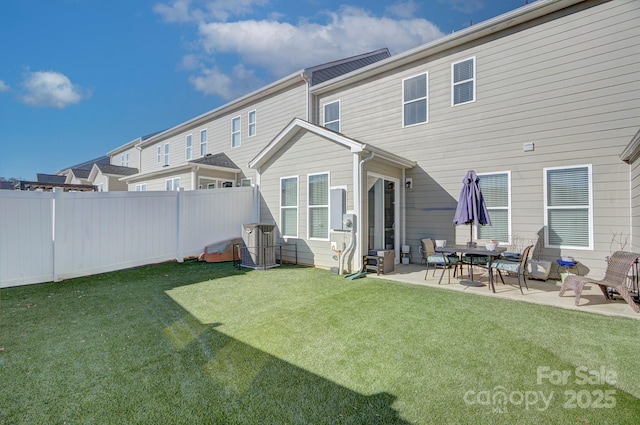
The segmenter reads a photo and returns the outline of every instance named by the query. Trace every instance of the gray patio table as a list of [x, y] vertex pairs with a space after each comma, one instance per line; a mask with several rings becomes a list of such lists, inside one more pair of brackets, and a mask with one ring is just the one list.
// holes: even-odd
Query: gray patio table
[[[436, 247], [434, 251], [441, 253], [452, 254], [462, 254], [487, 257], [490, 259], [486, 266], [489, 272], [488, 280], [489, 282], [489, 287], [495, 294], [495, 289], [493, 279], [493, 274], [491, 271], [491, 265], [493, 261], [506, 251], [506, 247], [497, 247], [496, 250], [490, 251], [483, 247], [467, 247], [467, 245], [450, 245], [452, 246], [440, 247]], [[473, 280], [472, 270], [470, 274], [470, 279]], [[445, 254], [445, 261], [447, 261], [447, 257]], [[442, 275], [444, 275], [444, 267], [443, 269]]]

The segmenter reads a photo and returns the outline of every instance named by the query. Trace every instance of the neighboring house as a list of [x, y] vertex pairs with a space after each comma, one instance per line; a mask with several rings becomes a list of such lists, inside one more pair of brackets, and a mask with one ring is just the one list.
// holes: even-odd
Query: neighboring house
[[[387, 48], [376, 51], [299, 71], [232, 102], [139, 142], [134, 147], [140, 151], [139, 173], [122, 178], [132, 190], [174, 190], [180, 188], [191, 190], [255, 184], [255, 172], [247, 167], [248, 162], [295, 117], [311, 120], [308, 93], [312, 86], [389, 57]], [[234, 165], [230, 167], [209, 164], [208, 155], [220, 159], [219, 154], [224, 154]]]
[[595, 1], [553, 0], [539, 1], [358, 70], [310, 87], [311, 111], [308, 117], [292, 113], [288, 124], [249, 162], [261, 192], [261, 220], [275, 222], [283, 239], [296, 242], [302, 262], [325, 267], [338, 266], [338, 254], [349, 241], [350, 232], [332, 230], [340, 226], [338, 217], [344, 212], [356, 214], [355, 252], [351, 266], [358, 269], [363, 253], [370, 249], [392, 249], [398, 262], [401, 244], [411, 245], [413, 261], [419, 261], [419, 238], [428, 237], [466, 244], [470, 228], [451, 224], [464, 176], [471, 168], [478, 173], [494, 226], [474, 229], [474, 238], [480, 242], [493, 239], [516, 250], [539, 238], [541, 243], [534, 255], [553, 261], [563, 255], [571, 255], [581, 262], [584, 272], [603, 273], [606, 257], [619, 248], [636, 249], [640, 244], [640, 140], [640, 25], [640, 2], [633, 0]]
[[98, 188], [98, 191], [128, 191], [128, 185], [120, 179], [138, 173], [138, 168], [108, 164], [95, 163], [87, 176], [87, 181], [94, 185]]
[[8, 181], [6, 180], [0, 179], [0, 190], [14, 190], [16, 185], [16, 182], [12, 181]]
[[64, 175], [57, 175], [38, 173], [36, 176], [36, 181], [19, 181], [14, 187], [15, 189], [33, 191], [51, 191], [56, 188], [60, 188], [66, 191], [95, 191], [97, 187], [84, 183], [73, 182], [67, 183], [68, 176]]

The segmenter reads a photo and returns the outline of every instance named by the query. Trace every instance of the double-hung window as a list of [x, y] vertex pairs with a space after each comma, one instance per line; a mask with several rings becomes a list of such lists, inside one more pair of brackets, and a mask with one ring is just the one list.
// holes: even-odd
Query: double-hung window
[[329, 235], [329, 173], [323, 173], [319, 174], [312, 174], [308, 175], [308, 235], [310, 239], [328, 239]]
[[500, 243], [506, 244], [510, 243], [511, 227], [511, 208], [510, 172], [499, 172], [501, 173], [479, 174], [479, 186], [483, 195], [492, 225], [490, 226], [478, 226], [477, 233], [479, 239], [485, 239], [496, 240]]
[[280, 203], [280, 230], [283, 237], [298, 237], [298, 179], [297, 175], [292, 177], [284, 177], [280, 179], [281, 186]]
[[162, 148], [159, 144], [157, 147], [157, 164], [161, 164], [162, 162]]
[[187, 161], [192, 159], [192, 135], [190, 134], [186, 136], [186, 143], [185, 141], [186, 148], [185, 146], [186, 151], [185, 152], [185, 156]]
[[256, 119], [257, 120], [256, 110], [253, 110], [248, 113], [248, 137], [252, 137], [256, 135], [257, 127]]
[[476, 101], [475, 100], [476, 92], [476, 75], [475, 56], [452, 64], [452, 106]]
[[174, 178], [168, 179], [166, 181], [166, 190], [169, 191], [177, 191], [179, 188], [180, 184], [180, 180], [179, 176]]
[[129, 154], [128, 152], [126, 153], [121, 155], [121, 166], [128, 167], [129, 165]]
[[403, 126], [405, 127], [428, 122], [428, 72], [412, 77], [403, 80]]
[[593, 249], [593, 206], [592, 183], [592, 170], [591, 165], [582, 165], [580, 166], [545, 168], [544, 173], [545, 213], [545, 246], [555, 248]]
[[200, 131], [200, 155], [204, 157], [207, 153], [207, 129], [204, 129]]
[[332, 130], [340, 133], [340, 101], [336, 101], [324, 105], [324, 127]]
[[241, 117], [236, 117], [232, 119], [232, 126], [231, 137], [232, 141], [231, 146], [234, 147], [239, 147], [241, 143]]
[[170, 147], [169, 143], [166, 143], [164, 146], [164, 166], [168, 166], [169, 164], [169, 157]]

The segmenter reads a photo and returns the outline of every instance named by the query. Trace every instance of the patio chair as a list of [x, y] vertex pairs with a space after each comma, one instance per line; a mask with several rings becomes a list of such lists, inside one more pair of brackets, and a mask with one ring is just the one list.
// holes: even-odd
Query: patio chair
[[493, 261], [491, 265], [492, 270], [489, 272], [497, 271], [500, 278], [503, 284], [505, 283], [502, 275], [502, 271], [516, 274], [520, 291], [523, 295], [521, 280], [520, 281], [521, 275], [526, 287], [528, 291], [528, 286], [526, 278], [527, 268], [527, 263], [530, 252], [534, 245], [530, 245], [524, 249], [518, 259], [501, 258]]
[[[421, 262], [422, 264], [426, 263], [427, 267], [425, 275], [425, 281], [429, 271], [430, 265], [434, 265], [433, 277], [435, 276], [435, 272], [438, 266], [445, 267], [448, 269], [448, 281], [450, 284], [451, 270], [451, 266], [454, 266], [458, 264], [459, 260], [458, 256], [454, 254], [446, 255], [442, 253], [435, 253], [435, 245], [433, 240], [429, 238], [421, 239], [421, 247], [422, 257]], [[439, 282], [440, 285], [442, 279], [441, 275]]]
[[604, 278], [600, 280], [593, 279], [586, 276], [571, 275], [566, 277], [558, 296], [561, 296], [569, 289], [574, 290], [575, 294], [575, 305], [578, 306], [582, 290], [587, 283], [597, 284], [600, 288], [607, 300], [611, 299], [607, 288], [611, 288], [618, 292], [623, 299], [628, 303], [635, 312], [640, 313], [640, 306], [636, 304], [632, 297], [628, 287], [629, 272], [631, 268], [636, 262], [640, 258], [640, 254], [631, 252], [617, 251], [609, 259]]

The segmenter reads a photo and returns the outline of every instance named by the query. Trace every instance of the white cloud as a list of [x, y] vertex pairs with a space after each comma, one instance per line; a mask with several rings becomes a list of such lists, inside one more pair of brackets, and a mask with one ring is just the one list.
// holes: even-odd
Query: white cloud
[[165, 22], [183, 22], [209, 20], [227, 21], [231, 16], [240, 16], [249, 14], [253, 12], [255, 6], [262, 6], [268, 3], [268, 0], [206, 0], [196, 1], [197, 5], [192, 6], [192, 0], [176, 0], [170, 4], [158, 3], [154, 5], [153, 10], [164, 18]]
[[192, 20], [192, 16], [190, 12], [189, 8], [191, 1], [189, 0], [176, 0], [170, 5], [159, 3], [155, 4], [153, 8], [154, 11], [163, 17], [166, 22], [187, 22]]
[[439, 0], [440, 3], [448, 4], [454, 9], [468, 14], [473, 13], [480, 10], [484, 8], [484, 4], [483, 0]]
[[224, 99], [229, 100], [239, 97], [263, 85], [264, 82], [257, 78], [254, 70], [246, 69], [241, 63], [234, 66], [231, 76], [226, 74], [216, 67], [208, 68], [203, 68], [200, 75], [189, 77], [189, 82], [199, 91], [207, 95], [217, 95]]
[[5, 81], [0, 80], [0, 93], [1, 93], [9, 91], [10, 87], [5, 83], [3, 82]]
[[[189, 22], [197, 24], [199, 38], [195, 44], [196, 49], [185, 56], [180, 66], [187, 70], [201, 69], [200, 75], [192, 75], [189, 79], [196, 89], [204, 93], [220, 95], [227, 99], [241, 87], [257, 88], [255, 74], [267, 72], [270, 78], [278, 78], [300, 69], [386, 47], [394, 54], [428, 42], [444, 35], [437, 26], [425, 19], [412, 17], [419, 6], [412, 0], [400, 1], [387, 9], [387, 14], [394, 17], [376, 16], [363, 9], [346, 6], [341, 7], [337, 12], [325, 12], [326, 21], [322, 22], [312, 22], [302, 19], [295, 23], [282, 22], [277, 19], [283, 16], [271, 11], [269, 19], [253, 20], [249, 19], [228, 21], [231, 16], [251, 13], [254, 7], [266, 4], [267, 0], [217, 0], [193, 5], [190, 0], [175, 0], [171, 5], [157, 4], [153, 9], [169, 22]], [[223, 63], [230, 57], [234, 58], [242, 67], [235, 66], [231, 76]], [[201, 65], [205, 63], [216, 63], [215, 67]]]
[[418, 9], [419, 9], [419, 5], [415, 2], [411, 0], [406, 1], [394, 3], [386, 8], [387, 13], [398, 17], [407, 19], [413, 17]]
[[31, 106], [37, 106], [63, 108], [71, 104], [79, 103], [82, 99], [90, 97], [90, 93], [84, 91], [79, 87], [71, 83], [68, 77], [63, 74], [52, 71], [39, 71], [27, 73], [22, 83], [23, 93], [19, 100]]
[[207, 53], [214, 54], [219, 52], [239, 54], [243, 63], [263, 68], [276, 77], [305, 67], [386, 47], [393, 52], [400, 52], [432, 40], [443, 35], [435, 25], [424, 19], [396, 19], [376, 17], [361, 9], [350, 7], [342, 7], [338, 13], [330, 13], [328, 23], [319, 24], [302, 21], [296, 25], [272, 21], [251, 21], [201, 23], [199, 30], [202, 46]]

